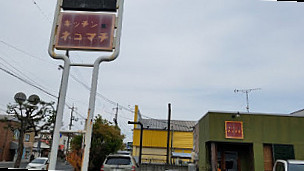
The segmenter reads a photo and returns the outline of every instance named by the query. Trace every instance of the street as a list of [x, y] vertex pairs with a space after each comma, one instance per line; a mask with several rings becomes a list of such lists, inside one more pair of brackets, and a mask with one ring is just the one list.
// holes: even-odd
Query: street
[[[57, 162], [56, 166], [56, 170], [62, 170], [69, 171], [73, 171], [73, 167], [68, 163], [62, 160], [58, 159]], [[14, 162], [0, 162], [0, 168], [13, 168], [14, 164]], [[21, 161], [20, 168], [25, 168], [29, 162], [24, 162], [26, 161], [22, 162]]]

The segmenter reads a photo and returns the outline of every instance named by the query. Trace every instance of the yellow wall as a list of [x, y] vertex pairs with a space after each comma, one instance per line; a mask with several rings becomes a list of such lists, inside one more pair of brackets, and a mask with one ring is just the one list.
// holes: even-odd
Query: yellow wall
[[[142, 162], [153, 163], [164, 163], [166, 162], [167, 146], [167, 131], [165, 130], [144, 130], [143, 133], [143, 139], [142, 158]], [[174, 131], [170, 133], [170, 151], [171, 149], [171, 137], [173, 133], [173, 141], [172, 152], [189, 153], [191, 153], [193, 148], [193, 132], [182, 132]], [[140, 129], [134, 129], [133, 132], [133, 156], [139, 156], [140, 134]]]
[[[166, 163], [166, 149], [164, 148], [143, 148], [142, 151], [142, 162], [149, 163]], [[139, 147], [134, 147], [133, 150], [133, 156], [139, 156]]]
[[174, 132], [173, 135], [173, 147], [176, 148], [186, 148], [193, 149], [193, 132]]
[[[144, 130], [143, 133], [143, 147], [153, 147], [166, 148], [167, 146], [167, 131], [163, 130]], [[173, 131], [173, 148], [190, 149], [194, 148], [193, 147], [193, 132], [183, 132]], [[135, 129], [133, 132], [133, 146], [139, 146], [140, 144], [140, 129]], [[170, 134], [170, 148], [171, 146], [171, 139], [172, 131]]]
[[[167, 148], [158, 148], [146, 147], [142, 149], [142, 162], [145, 163], [166, 163]], [[178, 149], [174, 149], [174, 152], [181, 153], [191, 153], [192, 151], [193, 150]], [[135, 156], [139, 156], [139, 147], [133, 147], [133, 151], [132, 155]], [[172, 160], [170, 161], [173, 162], [177, 160], [181, 160], [187, 162], [190, 160], [188, 159], [176, 159], [178, 158], [173, 159], [173, 158], [171, 159], [171, 154], [169, 154], [169, 158]]]

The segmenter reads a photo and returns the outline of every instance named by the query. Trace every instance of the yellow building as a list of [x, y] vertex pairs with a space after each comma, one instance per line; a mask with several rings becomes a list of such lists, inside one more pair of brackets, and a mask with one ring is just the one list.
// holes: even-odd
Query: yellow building
[[[142, 155], [142, 163], [166, 163], [167, 155], [167, 148], [168, 124], [167, 120], [151, 119], [142, 119], [139, 111], [137, 106], [135, 106], [135, 111], [134, 122], [141, 122], [144, 128], [143, 132]], [[175, 164], [181, 164], [182, 161], [186, 162], [191, 160], [191, 154], [193, 150], [193, 128], [197, 121], [189, 121], [171, 120], [169, 146], [169, 159], [170, 163]], [[140, 144], [140, 125], [134, 125], [133, 136], [133, 150], [132, 155], [137, 159], [139, 158]]]

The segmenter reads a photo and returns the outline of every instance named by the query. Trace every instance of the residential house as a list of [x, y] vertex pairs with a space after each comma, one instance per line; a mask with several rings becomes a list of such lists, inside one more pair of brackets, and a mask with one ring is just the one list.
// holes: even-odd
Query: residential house
[[10, 125], [14, 126], [18, 124], [18, 121], [11, 116], [3, 114], [1, 114], [0, 117], [0, 156], [0, 161], [13, 161], [15, 152], [13, 149], [10, 149], [11, 142], [13, 141], [14, 137], [14, 131], [8, 128], [9, 124]]
[[[19, 131], [16, 129], [11, 129], [19, 124], [19, 122], [17, 119], [10, 115], [7, 115], [3, 114], [5, 115], [0, 115], [0, 137], [5, 137], [0, 139], [0, 161], [13, 161], [15, 160], [17, 156], [18, 142]], [[32, 153], [32, 149], [34, 141], [34, 136], [35, 136], [34, 132], [29, 132], [31, 133], [26, 133], [24, 137], [24, 146], [22, 159], [29, 160]]]

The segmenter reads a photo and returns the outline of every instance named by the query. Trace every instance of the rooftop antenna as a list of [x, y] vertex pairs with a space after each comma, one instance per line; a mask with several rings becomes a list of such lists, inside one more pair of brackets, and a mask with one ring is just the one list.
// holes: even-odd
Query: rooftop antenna
[[235, 89], [234, 92], [236, 93], [241, 92], [242, 93], [246, 93], [246, 100], [247, 104], [246, 108], [248, 113], [249, 113], [249, 102], [248, 93], [254, 90], [261, 90], [261, 88], [255, 88], [253, 89], [239, 89], [241, 90]]

